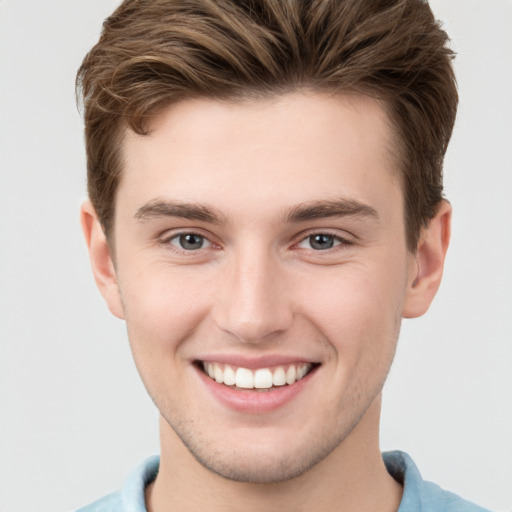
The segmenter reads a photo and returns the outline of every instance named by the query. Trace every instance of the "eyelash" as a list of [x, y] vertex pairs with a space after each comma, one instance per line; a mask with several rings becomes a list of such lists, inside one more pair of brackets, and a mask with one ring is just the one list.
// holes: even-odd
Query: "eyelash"
[[304, 242], [308, 240], [311, 245], [313, 237], [328, 237], [332, 239], [334, 244], [334, 246], [323, 249], [316, 249], [310, 248], [316, 253], [327, 253], [338, 250], [342, 247], [353, 245], [353, 242], [345, 238], [335, 234], [327, 232], [312, 232], [301, 238], [301, 240], [294, 246], [298, 246]]
[[[353, 245], [353, 242], [345, 238], [335, 234], [321, 231], [322, 232], [311, 232], [305, 235], [301, 235], [300, 240], [292, 246], [293, 248], [309, 250], [319, 254], [328, 254], [345, 247]], [[198, 252], [202, 249], [206, 249], [216, 245], [203, 234], [191, 231], [184, 231], [173, 234], [162, 239], [162, 244], [167, 246], [178, 253], [194, 253]], [[299, 245], [309, 240], [311, 245], [313, 237], [327, 237], [332, 239], [333, 245], [324, 249], [302, 248]], [[201, 239], [201, 247], [194, 249], [187, 249], [178, 246], [182, 241], [181, 239], [188, 236], [196, 237]], [[177, 244], [171, 243], [176, 240]], [[209, 245], [204, 246], [205, 243]]]
[[[185, 232], [180, 232], [167, 237], [162, 240], [162, 243], [165, 245], [171, 246], [171, 248], [177, 252], [184, 253], [190, 253], [197, 252], [201, 249], [207, 248], [214, 245], [206, 236], [200, 233], [189, 231]], [[182, 238], [187, 237], [187, 236], [200, 238], [202, 242], [201, 247], [194, 250], [188, 250], [182, 247], [178, 247], [178, 245], [174, 245], [171, 241], [176, 240], [179, 244]], [[208, 244], [205, 248], [204, 246], [205, 241]]]

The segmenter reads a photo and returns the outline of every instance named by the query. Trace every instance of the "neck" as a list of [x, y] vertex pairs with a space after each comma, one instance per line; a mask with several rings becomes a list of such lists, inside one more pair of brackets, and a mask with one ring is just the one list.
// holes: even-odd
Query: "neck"
[[159, 472], [156, 480], [146, 491], [147, 512], [190, 512], [200, 510], [211, 512], [253, 511], [280, 512], [284, 510], [311, 510], [356, 512], [397, 512], [403, 489], [387, 472], [381, 457], [378, 440], [378, 429], [380, 410], [380, 396], [372, 405], [353, 431], [331, 454], [304, 474], [283, 482], [260, 484], [237, 482], [222, 477], [205, 468], [197, 462], [166, 422], [161, 419], [161, 459]]

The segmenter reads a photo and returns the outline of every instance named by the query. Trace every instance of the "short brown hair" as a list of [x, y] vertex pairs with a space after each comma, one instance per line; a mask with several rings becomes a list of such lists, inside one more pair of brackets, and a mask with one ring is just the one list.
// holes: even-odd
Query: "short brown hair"
[[146, 134], [149, 119], [174, 102], [196, 96], [220, 99], [270, 96], [301, 88], [332, 92], [357, 91], [383, 100], [397, 136], [400, 169], [404, 186], [407, 245], [415, 251], [421, 227], [433, 217], [442, 198], [442, 164], [455, 119], [458, 97], [451, 61], [453, 54], [447, 45], [448, 37], [434, 17], [426, 0], [125, 0], [104, 23], [101, 38], [84, 59], [77, 76], [77, 90], [83, 101], [88, 172], [88, 193], [108, 237], [113, 228], [116, 191], [122, 172], [121, 143], [126, 126], [141, 134]]

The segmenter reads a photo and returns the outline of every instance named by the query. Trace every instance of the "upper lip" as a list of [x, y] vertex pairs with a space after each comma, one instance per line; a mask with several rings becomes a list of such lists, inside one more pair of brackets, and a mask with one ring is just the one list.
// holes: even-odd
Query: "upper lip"
[[214, 363], [221, 363], [236, 367], [251, 369], [265, 368], [283, 365], [306, 363], [313, 364], [318, 364], [321, 362], [310, 358], [297, 355], [281, 355], [275, 354], [263, 355], [255, 357], [250, 357], [242, 355], [228, 354], [209, 354], [196, 358], [196, 361]]

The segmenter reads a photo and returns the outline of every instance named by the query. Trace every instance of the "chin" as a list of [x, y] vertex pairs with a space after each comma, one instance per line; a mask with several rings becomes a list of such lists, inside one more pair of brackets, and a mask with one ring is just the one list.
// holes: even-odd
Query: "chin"
[[330, 453], [329, 449], [319, 453], [297, 454], [276, 454], [270, 455], [252, 450], [251, 455], [235, 453], [226, 455], [221, 459], [217, 458], [214, 460], [212, 456], [203, 457], [189, 448], [190, 452], [201, 465], [210, 471], [228, 480], [247, 483], [266, 484], [286, 481], [300, 476], [308, 471], [326, 457]]
[[295, 436], [293, 444], [290, 444], [290, 436], [277, 436], [271, 441], [272, 433], [262, 429], [255, 437], [254, 432], [241, 432], [237, 435], [233, 432], [220, 441], [214, 437], [209, 439], [197, 434], [192, 428], [175, 428], [171, 426], [188, 451], [199, 464], [213, 473], [231, 481], [261, 484], [277, 483], [293, 479], [306, 473], [336, 450], [352, 429], [341, 429], [333, 436], [333, 431], [309, 432], [302, 432], [303, 436]]

